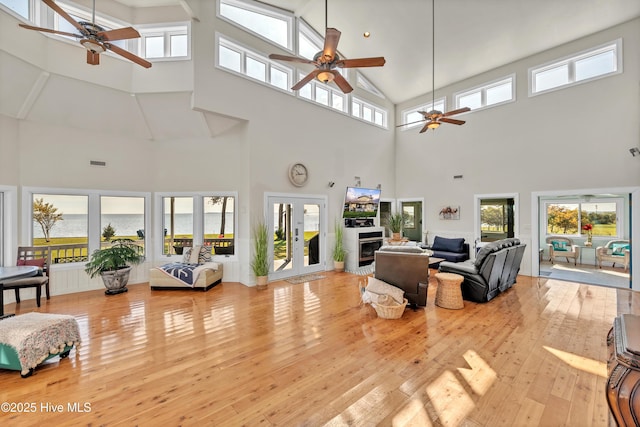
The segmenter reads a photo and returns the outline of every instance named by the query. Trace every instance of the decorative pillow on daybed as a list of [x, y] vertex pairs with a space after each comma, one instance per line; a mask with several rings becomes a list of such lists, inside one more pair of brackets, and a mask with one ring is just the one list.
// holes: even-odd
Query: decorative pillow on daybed
[[395, 301], [400, 304], [402, 304], [404, 299], [404, 291], [401, 289], [373, 277], [368, 277], [368, 283], [362, 295], [362, 301], [365, 303], [378, 303], [379, 297], [386, 295], [390, 296]]
[[189, 248], [184, 251], [183, 258], [183, 263], [198, 264], [203, 264], [209, 262], [211, 262], [212, 258], [211, 251], [211, 246], [197, 245], [193, 248]]

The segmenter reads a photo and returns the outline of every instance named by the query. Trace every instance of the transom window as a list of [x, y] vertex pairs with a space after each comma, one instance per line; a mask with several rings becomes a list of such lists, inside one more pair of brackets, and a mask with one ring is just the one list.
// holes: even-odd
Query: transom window
[[613, 75], [622, 72], [622, 41], [619, 39], [615, 41], [561, 60], [530, 69], [529, 74], [529, 94], [533, 95]]
[[[346, 95], [338, 89], [326, 84], [324, 84], [314, 79], [301, 88], [298, 92], [299, 97], [327, 106], [342, 112], [346, 112], [347, 106]], [[299, 79], [303, 78], [305, 74], [299, 74]]]
[[352, 97], [352, 108], [351, 115], [363, 120], [386, 128], [387, 124], [387, 112], [383, 108], [379, 107], [353, 96]]
[[421, 111], [428, 112], [432, 110], [436, 110], [444, 112], [446, 107], [446, 99], [445, 97], [435, 100], [435, 103], [430, 103], [406, 110], [402, 111], [402, 123], [407, 125], [402, 127], [402, 129], [408, 129], [419, 126], [424, 123], [424, 116], [418, 112]]
[[219, 17], [220, 17], [260, 37], [270, 41], [289, 50], [292, 50], [293, 17], [281, 10], [262, 4], [258, 6], [253, 3], [237, 0], [219, 0]]
[[360, 72], [356, 71], [356, 82], [357, 86], [381, 98], [385, 99], [385, 97], [379, 89], [363, 76]]
[[217, 65], [223, 68], [243, 75], [286, 91], [290, 91], [291, 82], [293, 73], [292, 69], [246, 48], [217, 34], [218, 40], [217, 61]]
[[189, 38], [190, 26], [186, 22], [185, 24], [166, 26], [146, 26], [137, 28], [141, 35], [140, 42], [140, 55], [147, 59], [168, 58], [183, 58], [187, 59], [190, 58], [190, 47]]
[[30, 0], [0, 0], [0, 3], [8, 9], [29, 20], [30, 12], [29, 8], [30, 4]]
[[459, 108], [468, 107], [472, 110], [476, 110], [515, 101], [515, 75], [485, 84], [466, 91], [454, 94], [454, 99], [455, 109]]

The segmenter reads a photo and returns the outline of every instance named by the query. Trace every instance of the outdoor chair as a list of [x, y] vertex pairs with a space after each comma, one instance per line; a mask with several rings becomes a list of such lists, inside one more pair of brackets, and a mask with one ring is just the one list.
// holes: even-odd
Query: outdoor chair
[[624, 266], [624, 270], [627, 271], [630, 259], [630, 240], [611, 240], [603, 247], [597, 247], [596, 254], [597, 261], [599, 268], [602, 268], [602, 261], [612, 262], [614, 268], [616, 263], [622, 264]]
[[568, 263], [570, 258], [574, 259], [574, 265], [577, 265], [577, 261], [580, 249], [577, 245], [573, 244], [572, 239], [562, 236], [551, 236], [546, 238], [546, 242], [548, 247], [550, 260], [551, 262], [555, 262], [555, 257], [565, 257]]
[[49, 275], [49, 267], [51, 260], [51, 255], [48, 247], [18, 247], [17, 261], [16, 265], [28, 265], [40, 267], [41, 271], [39, 275], [35, 276], [18, 279], [6, 282], [3, 285], [5, 290], [13, 289], [15, 293], [15, 297], [16, 303], [20, 303], [20, 289], [29, 288], [36, 288], [36, 299], [37, 307], [41, 307], [41, 294], [42, 286], [45, 286], [46, 295], [46, 299], [50, 300]]

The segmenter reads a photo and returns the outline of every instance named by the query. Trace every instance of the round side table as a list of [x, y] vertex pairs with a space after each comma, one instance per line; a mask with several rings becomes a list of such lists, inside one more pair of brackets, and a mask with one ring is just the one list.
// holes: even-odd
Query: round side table
[[461, 289], [461, 284], [464, 279], [461, 275], [450, 273], [436, 273], [435, 276], [438, 282], [438, 285], [436, 295], [435, 304], [440, 307], [450, 309], [462, 309], [464, 306]]

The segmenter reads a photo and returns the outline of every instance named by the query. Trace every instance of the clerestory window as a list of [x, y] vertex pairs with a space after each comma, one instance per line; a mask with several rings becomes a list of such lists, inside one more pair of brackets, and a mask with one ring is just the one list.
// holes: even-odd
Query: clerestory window
[[566, 58], [533, 68], [529, 70], [529, 92], [530, 96], [566, 87], [621, 73], [622, 69], [622, 39], [615, 41]]
[[480, 109], [499, 105], [515, 101], [515, 74], [511, 76], [491, 82], [482, 85], [465, 91], [454, 94], [454, 104], [456, 109], [459, 108], [468, 107], [473, 111]]
[[219, 5], [218, 16], [223, 19], [250, 32], [259, 37], [263, 38], [288, 50], [293, 50], [293, 26], [294, 20], [293, 16], [279, 9], [264, 4], [260, 4], [239, 0], [220, 0], [218, 4]]

